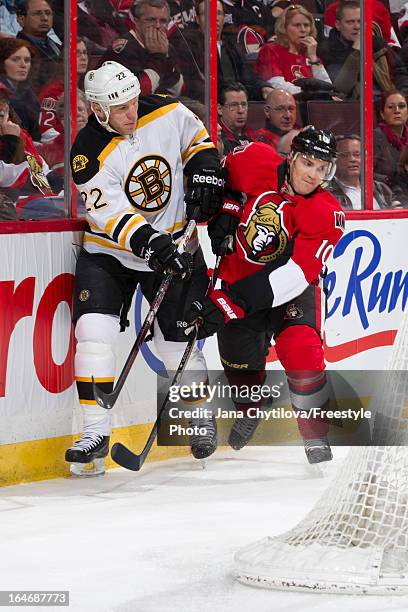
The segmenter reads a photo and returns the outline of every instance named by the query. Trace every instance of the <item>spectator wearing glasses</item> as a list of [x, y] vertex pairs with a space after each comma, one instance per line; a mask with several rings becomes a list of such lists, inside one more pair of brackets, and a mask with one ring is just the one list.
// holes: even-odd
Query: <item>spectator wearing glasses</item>
[[[362, 209], [362, 194], [360, 177], [361, 173], [361, 141], [359, 136], [354, 134], [336, 136], [338, 156], [336, 172], [335, 176], [326, 187], [336, 198], [340, 203], [343, 209], [358, 210]], [[376, 210], [392, 206], [392, 193], [389, 187], [383, 183], [374, 180], [374, 195], [373, 208]]]
[[297, 112], [295, 99], [290, 93], [284, 90], [276, 89], [270, 92], [265, 102], [264, 111], [266, 117], [265, 126], [258, 131], [258, 141], [264, 142], [272, 146], [276, 149], [281, 138], [293, 129], [296, 123], [296, 118]]
[[62, 46], [58, 43], [50, 36], [50, 32], [53, 26], [53, 12], [51, 2], [47, 0], [23, 0], [18, 9], [17, 14], [17, 18], [22, 30], [17, 34], [17, 38], [28, 41], [35, 49], [38, 55], [39, 60], [33, 63], [32, 78], [33, 86], [37, 91], [47, 82], [51, 81], [60, 70], [61, 72], [60, 63], [63, 53]]
[[152, 93], [165, 93], [176, 96], [180, 95], [184, 82], [177, 63], [177, 54], [174, 48], [168, 43], [167, 30], [170, 20], [170, 9], [166, 0], [141, 0], [134, 3], [131, 10], [134, 20], [134, 28], [125, 36], [116, 40], [101, 60], [101, 66], [106, 60], [118, 62], [132, 71], [139, 79], [142, 95], [148, 95]]
[[242, 83], [234, 82], [224, 86], [220, 93], [218, 107], [221, 129], [221, 138], [223, 145], [224, 154], [226, 155], [236, 147], [245, 145], [257, 139], [256, 131], [251, 128], [247, 125], [248, 111], [248, 95], [245, 87]]
[[316, 53], [317, 45], [317, 32], [313, 15], [302, 6], [298, 5], [292, 5], [284, 10], [276, 22], [275, 31], [277, 42], [265, 44], [260, 50], [255, 67], [255, 70], [263, 80], [268, 82], [272, 87], [283, 89], [294, 95], [298, 94], [303, 90], [296, 83], [297, 79], [313, 78], [330, 83], [330, 78]]
[[382, 97], [380, 113], [381, 120], [374, 132], [374, 173], [376, 177], [387, 182], [392, 188], [392, 177], [396, 172], [402, 150], [408, 146], [408, 109], [406, 97], [400, 92], [395, 90], [387, 93]]

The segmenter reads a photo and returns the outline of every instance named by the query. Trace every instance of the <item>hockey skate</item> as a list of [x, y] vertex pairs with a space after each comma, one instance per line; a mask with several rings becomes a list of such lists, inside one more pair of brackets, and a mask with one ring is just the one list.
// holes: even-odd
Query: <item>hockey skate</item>
[[214, 416], [207, 418], [193, 419], [189, 421], [189, 426], [194, 429], [194, 433], [190, 437], [191, 452], [196, 459], [204, 460], [213, 454], [217, 447], [217, 429], [215, 417]]
[[243, 416], [242, 418], [238, 418], [234, 421], [228, 439], [228, 443], [236, 452], [246, 446], [253, 436], [259, 424], [262, 420], [262, 418], [251, 418], [248, 416]]
[[325, 437], [320, 438], [312, 439], [305, 439], [304, 442], [305, 453], [309, 463], [313, 465], [332, 460], [333, 457], [328, 439]]
[[65, 460], [70, 463], [70, 471], [71, 475], [80, 477], [89, 476], [96, 476], [105, 474], [105, 465], [104, 458], [108, 455], [109, 449], [109, 443], [110, 437], [88, 432], [82, 435], [80, 439], [73, 444], [66, 452], [65, 456]]

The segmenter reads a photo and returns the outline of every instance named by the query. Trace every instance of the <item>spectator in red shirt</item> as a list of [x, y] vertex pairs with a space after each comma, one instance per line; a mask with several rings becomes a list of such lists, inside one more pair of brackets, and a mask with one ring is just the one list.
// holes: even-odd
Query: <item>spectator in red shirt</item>
[[225, 156], [236, 147], [245, 145], [257, 139], [256, 131], [251, 128], [247, 125], [248, 111], [248, 94], [244, 85], [238, 82], [232, 82], [225, 85], [221, 90], [219, 99], [218, 110], [221, 128], [221, 139]]
[[[381, 29], [382, 37], [387, 43], [392, 43], [394, 42], [391, 35], [391, 18], [389, 12], [383, 3], [379, 0], [369, 0], [372, 4], [373, 20], [378, 24]], [[334, 28], [336, 25], [336, 12], [341, 4], [347, 4], [348, 0], [336, 0], [326, 8], [324, 15], [324, 24], [330, 28]]]
[[[41, 135], [41, 141], [45, 143], [49, 142], [63, 133], [63, 126], [55, 111], [56, 107], [57, 101], [64, 92], [64, 85], [63, 80], [57, 80], [44, 86], [38, 95], [41, 107], [39, 123], [39, 128]], [[77, 42], [77, 71], [78, 87], [82, 88], [84, 76], [88, 69], [88, 54], [87, 45], [85, 41], [82, 37], [78, 37]]]
[[264, 111], [266, 118], [265, 127], [258, 130], [258, 141], [264, 142], [272, 146], [276, 149], [282, 137], [293, 129], [296, 123], [296, 118], [297, 112], [295, 99], [289, 92], [279, 89], [275, 89], [270, 92], [265, 101]]
[[265, 44], [260, 50], [254, 70], [259, 74], [262, 79], [274, 87], [286, 90], [295, 95], [301, 92], [301, 88], [294, 83], [298, 79], [311, 77], [331, 83], [330, 78], [327, 73], [316, 53], [317, 43], [317, 32], [312, 14], [300, 5], [292, 5], [283, 11], [276, 23], [275, 30], [277, 42]]

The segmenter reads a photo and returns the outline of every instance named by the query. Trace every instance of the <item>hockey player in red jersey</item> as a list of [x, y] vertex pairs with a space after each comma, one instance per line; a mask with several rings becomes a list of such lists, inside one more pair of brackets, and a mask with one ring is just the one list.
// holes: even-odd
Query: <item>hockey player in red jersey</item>
[[[342, 235], [345, 217], [337, 200], [321, 186], [334, 175], [337, 155], [335, 137], [329, 132], [308, 126], [294, 139], [289, 160], [282, 161], [270, 147], [261, 143], [253, 143], [230, 154], [226, 160], [229, 188], [244, 195], [245, 204], [241, 206], [236, 199], [226, 199], [221, 213], [208, 225], [213, 251], [217, 254], [226, 235], [232, 232], [235, 236], [235, 250], [223, 259], [219, 276], [223, 281], [222, 290], [213, 291], [209, 296], [191, 305], [190, 322], [200, 321], [202, 338], [217, 332], [221, 360], [230, 384], [250, 386], [263, 384], [266, 377], [265, 366], [270, 340], [274, 338], [277, 355], [286, 373], [293, 408], [303, 411], [326, 406], [329, 399], [322, 342], [322, 314], [324, 310], [319, 278], [327, 260]], [[314, 419], [298, 418], [298, 426], [304, 441], [306, 454], [310, 464], [329, 460], [333, 457], [327, 437], [328, 425], [325, 420], [318, 417]], [[259, 423], [257, 419], [245, 417], [235, 421], [229, 436], [229, 445], [238, 450], [247, 444]], [[245, 408], [257, 406], [257, 402], [243, 404], [235, 401], [237, 409], [245, 413]]]

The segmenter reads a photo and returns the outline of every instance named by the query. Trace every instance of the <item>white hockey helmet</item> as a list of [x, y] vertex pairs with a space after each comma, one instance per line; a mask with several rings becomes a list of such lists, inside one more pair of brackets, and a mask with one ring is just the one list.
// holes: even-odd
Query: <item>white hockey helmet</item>
[[127, 68], [117, 62], [111, 61], [105, 61], [101, 67], [95, 70], [88, 71], [85, 76], [84, 82], [85, 94], [88, 101], [99, 104], [106, 116], [104, 122], [97, 116], [98, 121], [105, 127], [109, 129], [108, 125], [110, 112], [110, 106], [123, 104], [140, 95], [140, 84], [138, 78]]

